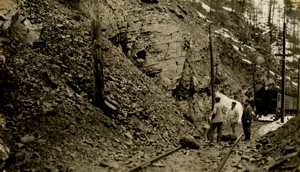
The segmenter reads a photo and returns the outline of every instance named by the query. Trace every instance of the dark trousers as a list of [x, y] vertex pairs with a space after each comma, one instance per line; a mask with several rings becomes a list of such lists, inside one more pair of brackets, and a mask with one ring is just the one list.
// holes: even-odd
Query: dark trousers
[[245, 137], [245, 139], [249, 139], [250, 141], [251, 133], [251, 123], [243, 123], [243, 129]]
[[208, 133], [208, 138], [212, 143], [214, 140], [214, 134], [216, 127], [217, 129], [217, 134], [218, 132], [217, 141], [219, 142], [221, 141], [222, 135], [222, 124], [224, 123], [220, 122], [217, 122], [219, 123], [211, 123], [210, 129]]

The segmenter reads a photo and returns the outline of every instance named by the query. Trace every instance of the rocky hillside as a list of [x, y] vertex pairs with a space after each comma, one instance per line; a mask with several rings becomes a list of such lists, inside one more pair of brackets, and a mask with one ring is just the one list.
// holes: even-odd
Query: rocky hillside
[[255, 61], [258, 55], [265, 59], [264, 68], [256, 68], [256, 79], [259, 88], [265, 85], [267, 81], [263, 76], [263, 72], [276, 67], [268, 64], [274, 63], [269, 53], [269, 46], [262, 35], [257, 36], [260, 30], [254, 28], [241, 18], [238, 14], [229, 12], [223, 9], [212, 12], [207, 12], [199, 3], [191, 4], [179, 1], [162, 1], [158, 3], [141, 3], [134, 1], [126, 1], [121, 3], [117, 1], [109, 1], [102, 6], [102, 30], [107, 37], [113, 44], [121, 46], [124, 53], [136, 66], [148, 76], [152, 78], [166, 89], [171, 91], [173, 96], [178, 98], [182, 113], [193, 121], [200, 119], [205, 116], [209, 106], [210, 84], [210, 58], [208, 48], [208, 25], [212, 22], [213, 44], [214, 57], [216, 62], [216, 79], [217, 89], [228, 96], [242, 101], [245, 97], [244, 93], [249, 92], [248, 96], [253, 95], [252, 89], [252, 65], [242, 60]]
[[298, 115], [288, 121], [285, 125], [282, 125], [277, 131], [270, 132], [265, 135], [260, 139], [256, 141], [255, 147], [260, 151], [253, 156], [260, 156], [261, 158], [260, 160], [253, 163], [256, 167], [257, 171], [267, 171], [265, 170], [274, 171], [299, 171], [300, 167], [300, 141], [300, 137], [299, 133], [300, 125], [300, 119]]
[[[216, 89], [232, 98], [243, 100], [247, 92], [251, 93], [251, 65], [244, 62], [253, 61], [255, 57], [245, 55], [255, 47], [258, 54], [267, 53], [252, 41], [254, 32], [238, 15], [222, 10], [211, 13], [202, 8], [180, 1], [149, 3], [132, 0], [124, 1], [110, 0], [100, 3], [101, 29], [103, 36], [101, 46], [104, 54], [105, 100], [111, 104], [111, 108], [104, 113], [92, 104], [92, 70], [90, 16], [90, 6], [84, 1], [72, 4], [62, 1], [45, 0], [47, 1], [26, 0], [18, 4], [12, 0], [10, 6], [15, 10], [14, 17], [7, 17], [7, 12], [2, 14], [12, 25], [1, 30], [3, 53], [6, 59], [5, 65], [1, 70], [1, 111], [7, 119], [7, 132], [13, 136], [12, 155], [8, 160], [5, 167], [12, 171], [55, 171], [88, 169], [103, 170], [109, 167], [122, 169], [133, 166], [178, 144], [180, 136], [185, 133], [201, 135], [205, 132], [206, 117], [211, 107], [210, 78], [210, 60], [208, 50], [208, 26], [212, 20], [214, 56], [216, 63]], [[264, 83], [258, 76], [258, 83]], [[262, 67], [257, 71], [263, 71]], [[247, 34], [243, 34], [246, 29]]]

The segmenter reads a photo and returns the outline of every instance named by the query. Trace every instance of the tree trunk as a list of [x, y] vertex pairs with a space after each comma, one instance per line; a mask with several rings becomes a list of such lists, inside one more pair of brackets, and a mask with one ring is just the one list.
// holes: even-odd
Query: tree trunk
[[272, 17], [271, 21], [273, 21], [271, 22], [273, 25], [273, 22], [275, 11], [274, 13], [276, 3], [275, 0], [273, 0], [273, 5], [272, 12], [272, 16], [271, 19]]
[[268, 24], [270, 27], [271, 20], [272, 6], [272, 0], [269, 0], [269, 7], [268, 20]]
[[101, 34], [100, 22], [98, 17], [96, 17], [92, 22], [91, 26], [92, 34], [92, 47], [93, 67], [93, 71], [94, 79], [93, 83], [94, 101], [95, 105], [104, 110], [105, 106], [104, 101], [104, 83], [103, 64], [103, 56], [100, 44]]

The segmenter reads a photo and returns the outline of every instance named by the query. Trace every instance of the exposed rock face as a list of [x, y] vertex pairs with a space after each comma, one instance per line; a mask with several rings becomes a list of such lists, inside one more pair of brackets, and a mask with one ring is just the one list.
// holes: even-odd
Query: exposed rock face
[[[128, 58], [148, 76], [159, 76], [160, 82], [166, 90], [175, 90], [173, 95], [179, 95], [179, 99], [184, 99], [180, 102], [183, 115], [194, 121], [202, 118], [210, 106], [210, 101], [207, 95], [210, 91], [210, 69], [210, 63], [208, 49], [208, 42], [207, 28], [209, 23], [200, 17], [197, 11], [183, 7], [189, 4], [177, 5], [175, 3], [159, 2], [158, 4], [138, 3], [123, 1], [109, 0], [105, 3], [109, 8], [100, 9], [102, 21], [102, 31], [115, 45], [120, 46]], [[203, 126], [200, 123], [199, 127]]]
[[[142, 66], [147, 68], [151, 66], [155, 70], [161, 70], [160, 76], [162, 79], [162, 83], [167, 87], [176, 84], [181, 75], [185, 59], [186, 52], [183, 48], [184, 41], [183, 38], [182, 29], [175, 25], [174, 21], [170, 20], [170, 16], [165, 13], [160, 14], [151, 10], [148, 16], [143, 18], [138, 22], [133, 24], [133, 27], [140, 27], [139, 31], [141, 32], [135, 37], [142, 37], [139, 39], [137, 39], [129, 45], [128, 49], [131, 49], [131, 51], [128, 55], [134, 59], [144, 59]], [[139, 52], [144, 50], [146, 52], [144, 56], [139, 55]], [[128, 34], [133, 34], [129, 32]]]
[[5, 56], [3, 56], [3, 41], [4, 43], [7, 39], [3, 37], [4, 32], [10, 27], [17, 12], [17, 5], [16, 1], [12, 0], [5, 0], [0, 1], [0, 67], [4, 67], [3, 66], [5, 62]]
[[7, 0], [3, 1], [0, 1], [0, 8], [1, 6], [0, 13], [0, 18], [1, 34], [3, 30], [7, 30], [11, 25], [12, 21], [12, 19], [15, 15], [17, 12], [17, 4], [15, 0]]
[[[101, 16], [104, 20], [102, 27], [102, 29], [108, 37], [117, 44], [121, 45], [125, 54], [139, 67], [147, 74], [155, 74], [159, 73], [163, 85], [168, 89], [174, 89], [178, 83], [178, 79], [180, 79], [183, 71], [184, 64], [186, 57], [186, 51], [184, 48], [186, 31], [174, 20], [169, 11], [173, 11], [177, 15], [184, 15], [178, 7], [174, 8], [170, 7], [166, 8], [163, 6], [143, 6], [136, 4], [136, 9], [128, 9], [128, 2], [107, 1], [112, 8], [120, 6], [121, 2], [124, 9], [114, 9], [114, 11], [122, 10], [123, 16], [114, 16], [117, 14], [112, 11], [111, 16]], [[113, 4], [118, 3], [120, 5], [115, 5]]]

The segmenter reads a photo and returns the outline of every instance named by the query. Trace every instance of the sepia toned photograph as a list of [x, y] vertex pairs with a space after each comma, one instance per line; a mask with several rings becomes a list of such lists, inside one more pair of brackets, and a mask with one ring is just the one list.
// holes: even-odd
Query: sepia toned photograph
[[300, 96], [300, 0], [0, 0], [0, 172], [269, 172], [300, 172]]

